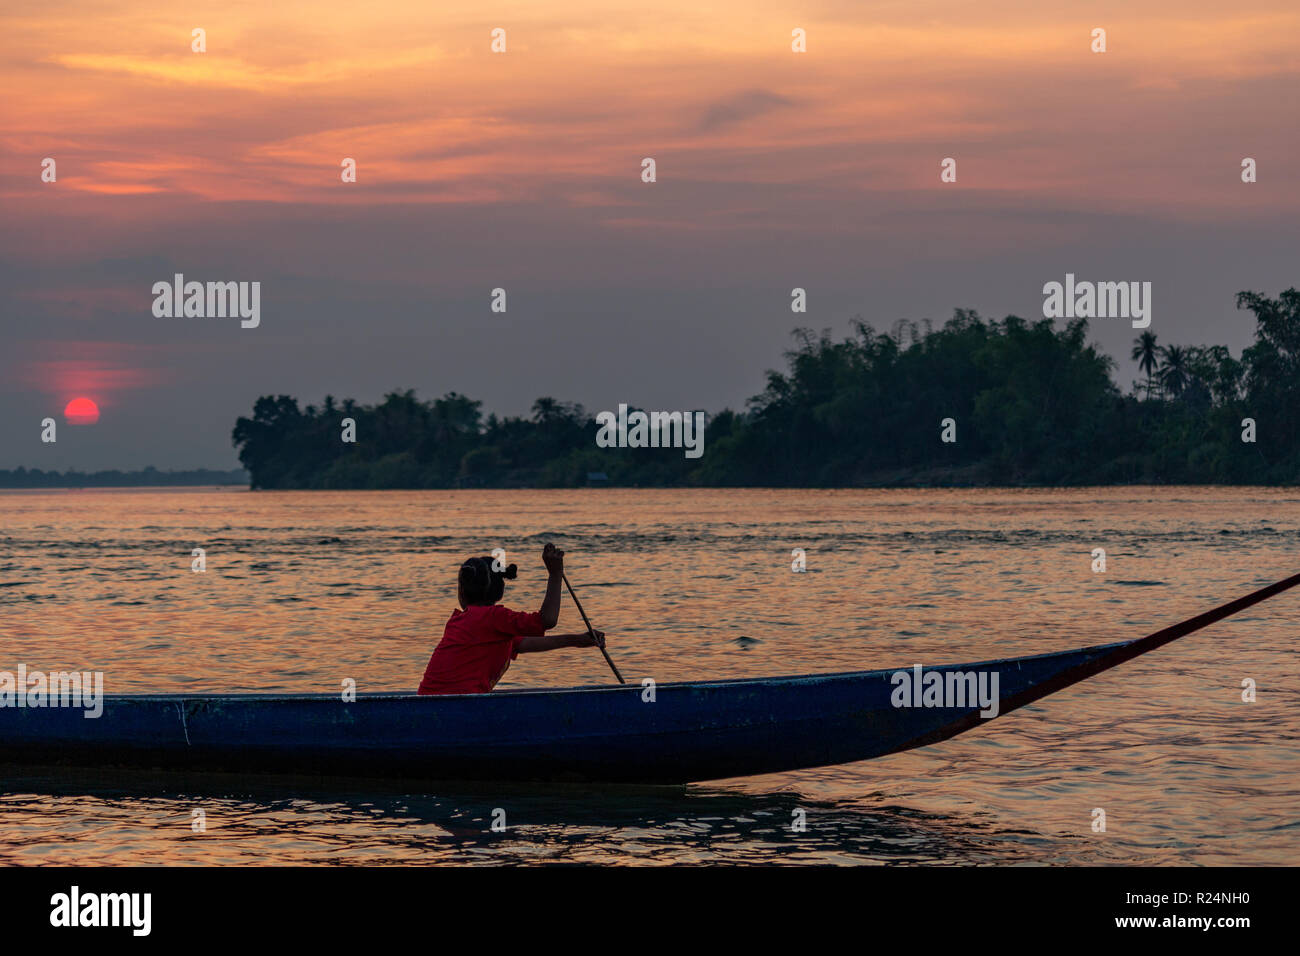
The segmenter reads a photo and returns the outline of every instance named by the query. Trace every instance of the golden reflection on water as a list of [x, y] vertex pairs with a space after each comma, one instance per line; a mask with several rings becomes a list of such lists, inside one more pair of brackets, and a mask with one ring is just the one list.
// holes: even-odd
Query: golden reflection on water
[[[1300, 493], [1293, 489], [1114, 488], [1110, 489], [861, 491], [687, 490], [252, 493], [227, 489], [6, 493], [0, 554], [1, 668], [104, 670], [107, 691], [334, 691], [349, 677], [363, 690], [413, 690], [454, 602], [453, 571], [463, 557], [501, 547], [521, 566], [506, 603], [532, 608], [542, 596], [541, 543], [553, 539], [569, 552], [569, 577], [628, 681], [716, 678], [903, 666], [1016, 656], [1140, 636], [1300, 569]], [[509, 788], [413, 793], [395, 784], [124, 776], [92, 771], [7, 770], [0, 794], [0, 863], [631, 862], [805, 862], [1294, 863], [1300, 843], [1300, 665], [1294, 652], [1295, 595], [1286, 595], [943, 745], [860, 764], [685, 788]], [[575, 650], [519, 658], [501, 686], [601, 684], [611, 679], [598, 653]], [[806, 549], [808, 573], [791, 573], [791, 549]], [[190, 571], [192, 548], [207, 550], [207, 573]], [[1245, 677], [1258, 682], [1258, 702], [1240, 701]], [[582, 629], [566, 597], [561, 629]], [[506, 810], [507, 832], [491, 832], [492, 810]], [[1107, 832], [1091, 832], [1093, 809], [1106, 810]], [[1095, 547], [1106, 548], [1107, 572], [1091, 571]], [[206, 833], [191, 831], [192, 809], [205, 809]], [[797, 809], [807, 812], [807, 832], [790, 829]]]

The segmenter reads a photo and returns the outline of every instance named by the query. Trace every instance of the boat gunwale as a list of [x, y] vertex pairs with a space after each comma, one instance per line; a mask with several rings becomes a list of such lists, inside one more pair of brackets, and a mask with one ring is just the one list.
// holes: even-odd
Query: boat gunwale
[[[341, 701], [338, 693], [303, 692], [295, 693], [261, 692], [237, 693], [126, 693], [101, 695], [105, 703], [143, 702], [150, 703], [197, 701], [265, 702]], [[589, 685], [554, 688], [524, 688], [475, 694], [422, 695], [384, 692], [358, 693], [353, 701], [423, 701], [480, 699], [499, 700], [547, 695], [641, 691], [639, 682], [623, 685]], [[707, 681], [679, 681], [656, 684], [656, 691], [675, 689], [704, 689], [748, 684], [758, 686], [776, 684], [814, 683], [833, 680], [883, 677], [917, 665], [898, 667], [871, 670], [831, 672], [797, 675], [731, 678]], [[938, 670], [956, 667], [975, 668], [1022, 663], [1069, 655], [1111, 651], [1133, 644], [1135, 639], [1025, 656], [948, 664], [921, 664], [925, 669]]]

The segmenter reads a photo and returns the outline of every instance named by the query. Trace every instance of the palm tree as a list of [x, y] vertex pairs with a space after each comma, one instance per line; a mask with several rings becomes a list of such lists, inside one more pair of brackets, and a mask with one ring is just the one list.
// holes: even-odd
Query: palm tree
[[1156, 343], [1156, 336], [1148, 331], [1144, 331], [1136, 341], [1131, 353], [1131, 359], [1138, 361], [1139, 369], [1147, 375], [1147, 395], [1149, 399], [1153, 389], [1153, 380], [1157, 365], [1157, 361], [1161, 350]]
[[1190, 382], [1189, 357], [1187, 350], [1178, 346], [1161, 347], [1162, 362], [1159, 373], [1162, 386], [1177, 398], [1188, 386]]
[[561, 403], [552, 397], [547, 396], [538, 398], [532, 405], [533, 421], [542, 425], [559, 416]]

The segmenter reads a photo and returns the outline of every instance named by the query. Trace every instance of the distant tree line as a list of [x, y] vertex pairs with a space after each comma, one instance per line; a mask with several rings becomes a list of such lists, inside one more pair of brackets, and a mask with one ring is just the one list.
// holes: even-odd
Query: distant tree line
[[227, 485], [244, 485], [249, 483], [249, 475], [241, 469], [225, 470], [200, 469], [176, 471], [160, 471], [150, 466], [138, 471], [107, 470], [88, 473], [73, 470], [65, 472], [20, 468], [13, 470], [0, 470], [0, 488], [62, 488]]
[[[232, 436], [254, 488], [416, 488], [614, 485], [799, 486], [1175, 483], [1287, 484], [1300, 482], [1300, 294], [1293, 287], [1274, 299], [1249, 291], [1238, 294], [1237, 306], [1255, 313], [1256, 341], [1235, 359], [1226, 348], [1161, 345], [1150, 331], [1137, 338], [1132, 353], [1143, 376], [1126, 394], [1113, 381], [1115, 361], [1088, 344], [1086, 319], [1057, 328], [1052, 320], [985, 320], [972, 310], [959, 310], [940, 328], [903, 321], [884, 334], [859, 319], [844, 341], [798, 329], [785, 371], [768, 371], [766, 388], [740, 412], [725, 410], [709, 417], [702, 459], [686, 460], [680, 449], [597, 448], [597, 424], [581, 406], [547, 397], [536, 400], [529, 417], [482, 416], [481, 403], [456, 393], [422, 402], [410, 390], [390, 393], [377, 406], [326, 397], [322, 405], [303, 408], [290, 396], [259, 397], [250, 418], [239, 417]], [[941, 421], [953, 419], [956, 441], [941, 442]], [[355, 420], [356, 442], [343, 442], [341, 422]]]

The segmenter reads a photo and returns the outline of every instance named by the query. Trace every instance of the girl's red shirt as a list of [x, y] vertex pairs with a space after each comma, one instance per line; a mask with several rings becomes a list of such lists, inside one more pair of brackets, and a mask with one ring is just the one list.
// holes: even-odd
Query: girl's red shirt
[[443, 636], [431, 656], [418, 691], [419, 695], [488, 693], [496, 685], [518, 653], [518, 645], [524, 637], [545, 634], [540, 613], [518, 612], [500, 605], [473, 605], [464, 610], [456, 609], [446, 624]]

